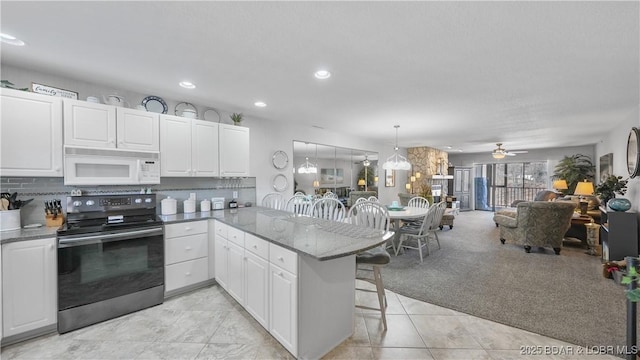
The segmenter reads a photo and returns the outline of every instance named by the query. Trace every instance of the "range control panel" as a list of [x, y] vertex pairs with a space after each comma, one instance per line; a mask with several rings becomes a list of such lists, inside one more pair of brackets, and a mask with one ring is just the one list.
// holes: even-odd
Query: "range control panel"
[[156, 194], [129, 194], [127, 195], [104, 195], [82, 196], [75, 196], [67, 197], [67, 213], [77, 213], [101, 211], [119, 210], [147, 209], [156, 207]]

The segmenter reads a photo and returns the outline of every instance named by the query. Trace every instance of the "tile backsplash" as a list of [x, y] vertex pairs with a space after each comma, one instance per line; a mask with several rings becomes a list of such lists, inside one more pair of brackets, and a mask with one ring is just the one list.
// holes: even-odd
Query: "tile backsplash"
[[137, 194], [143, 189], [150, 188], [152, 193], [157, 194], [157, 213], [161, 214], [160, 201], [169, 196], [177, 200], [177, 213], [183, 213], [183, 201], [189, 198], [190, 193], [196, 193], [197, 205], [197, 211], [199, 211], [199, 201], [216, 197], [225, 197], [225, 208], [232, 198], [234, 192], [238, 192], [237, 203], [242, 204], [250, 202], [254, 207], [256, 203], [256, 177], [233, 178], [161, 178], [161, 184], [140, 186], [128, 185], [118, 186], [114, 185], [104, 186], [64, 186], [62, 177], [0, 177], [0, 192], [18, 193], [17, 198], [21, 200], [34, 199], [31, 203], [22, 208], [21, 215], [22, 226], [37, 223], [44, 224], [44, 201], [56, 199], [61, 199], [64, 211], [66, 207], [66, 198], [71, 195], [71, 190], [81, 190], [83, 195], [110, 194]]

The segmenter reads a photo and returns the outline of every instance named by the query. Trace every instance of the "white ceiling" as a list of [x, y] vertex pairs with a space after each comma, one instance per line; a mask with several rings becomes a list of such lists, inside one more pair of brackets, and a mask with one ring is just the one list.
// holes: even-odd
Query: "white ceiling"
[[[0, 4], [1, 30], [25, 40], [27, 47], [2, 46], [1, 63], [32, 69], [146, 94], [158, 95], [245, 113], [246, 116], [298, 123], [351, 133], [392, 144], [396, 135], [392, 125], [399, 124], [400, 146], [452, 147], [467, 152], [490, 152], [499, 141], [509, 150], [594, 144], [638, 104], [640, 97], [639, 32], [640, 2], [205, 2], [17, 2], [3, 0]], [[326, 81], [315, 80], [312, 73], [321, 67], [330, 70], [334, 75]], [[197, 84], [196, 90], [184, 90], [176, 84], [185, 79]], [[265, 109], [252, 106], [257, 99], [269, 104]]]

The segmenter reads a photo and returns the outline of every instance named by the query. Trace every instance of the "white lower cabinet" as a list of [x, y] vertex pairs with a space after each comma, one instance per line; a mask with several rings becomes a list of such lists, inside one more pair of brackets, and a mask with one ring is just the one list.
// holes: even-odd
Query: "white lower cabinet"
[[227, 292], [241, 304], [244, 305], [244, 248], [230, 241], [228, 241], [227, 246]]
[[[264, 258], [259, 256], [248, 250], [245, 250], [245, 266], [244, 273], [245, 285], [244, 290], [245, 304], [245, 308], [264, 328], [269, 329], [269, 262]], [[248, 233], [246, 236], [249, 237]]]
[[165, 293], [173, 291], [208, 280], [209, 253], [208, 246], [208, 222], [205, 220], [201, 221], [188, 222], [165, 225]]
[[[217, 235], [216, 234], [215, 239], [215, 278], [218, 283], [222, 288], [227, 289], [227, 273], [228, 275], [227, 266], [227, 240]], [[215, 225], [218, 226], [219, 222]]]
[[57, 321], [57, 249], [55, 237], [45, 239], [31, 240], [2, 244], [2, 337], [7, 337], [50, 326], [55, 325]]
[[269, 306], [270, 322], [269, 331], [281, 344], [295, 356], [297, 356], [298, 316], [298, 291], [298, 280], [297, 276], [271, 263], [269, 273], [270, 287]]

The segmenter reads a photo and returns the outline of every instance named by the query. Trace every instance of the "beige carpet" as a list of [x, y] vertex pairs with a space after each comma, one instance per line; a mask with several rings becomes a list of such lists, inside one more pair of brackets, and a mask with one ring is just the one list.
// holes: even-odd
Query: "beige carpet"
[[558, 257], [550, 247], [543, 250], [534, 247], [528, 255], [520, 245], [499, 243], [498, 230], [492, 221], [493, 213], [480, 211], [462, 212], [457, 216], [452, 231], [447, 227], [439, 233], [442, 249], [438, 250], [434, 241], [430, 246], [432, 253], [420, 264], [416, 250], [409, 250], [403, 255], [392, 257], [391, 263], [383, 269], [383, 279], [385, 287], [403, 295], [473, 315], [583, 346], [622, 345], [626, 344], [626, 300], [623, 287], [602, 276], [600, 257], [588, 256], [583, 248], [566, 245]]

